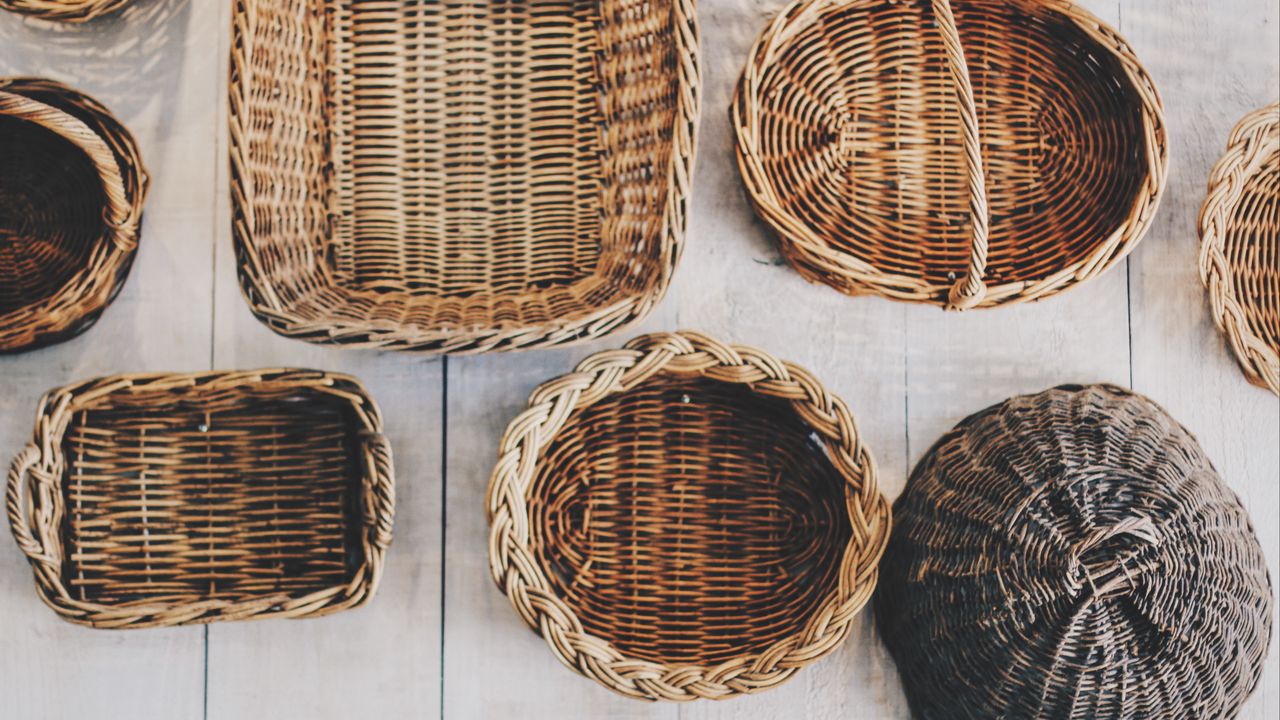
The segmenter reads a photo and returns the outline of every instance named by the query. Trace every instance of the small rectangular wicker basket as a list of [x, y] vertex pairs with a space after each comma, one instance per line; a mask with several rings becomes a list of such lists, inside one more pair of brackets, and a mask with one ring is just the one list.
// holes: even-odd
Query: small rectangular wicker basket
[[601, 336], [646, 316], [664, 294], [680, 255], [699, 104], [698, 37], [692, 0], [632, 0], [448, 3], [419, 0], [238, 0], [234, 3], [230, 90], [233, 226], [242, 289], [256, 317], [280, 334], [314, 342], [430, 352], [464, 353], [550, 346]]
[[392, 461], [378, 409], [359, 383], [350, 377], [305, 370], [270, 370], [228, 373], [114, 376], [52, 390], [40, 403], [34, 441], [16, 458], [7, 480], [6, 505], [15, 538], [33, 566], [38, 592], [48, 605], [70, 622], [101, 628], [136, 628], [272, 616], [304, 617], [325, 614], [360, 605], [374, 595], [391, 534], [394, 505]]

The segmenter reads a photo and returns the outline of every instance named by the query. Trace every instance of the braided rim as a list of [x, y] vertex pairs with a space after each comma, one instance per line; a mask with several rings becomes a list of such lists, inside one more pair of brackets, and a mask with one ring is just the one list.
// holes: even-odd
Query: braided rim
[[[985, 248], [978, 228], [969, 265], [954, 285], [929, 283], [916, 276], [887, 273], [854, 256], [831, 249], [830, 243], [782, 206], [777, 191], [765, 170], [760, 151], [758, 119], [761, 115], [761, 84], [768, 66], [785, 50], [792, 38], [816, 20], [828, 8], [849, 5], [864, 0], [794, 0], [769, 24], [752, 48], [731, 105], [731, 119], [735, 132], [738, 164], [757, 214], [778, 234], [786, 258], [807, 281], [827, 284], [850, 294], [877, 294], [891, 299], [938, 305], [950, 310], [991, 307], [1040, 300], [1103, 273], [1128, 255], [1149, 230], [1166, 184], [1169, 154], [1162, 102], [1153, 82], [1127, 42], [1111, 27], [1069, 0], [1017, 0], [1022, 4], [1064, 15], [1103, 50], [1116, 56], [1141, 104], [1147, 171], [1126, 220], [1088, 256], [1043, 279], [984, 285], [975, 272], [985, 265]], [[983, 208], [970, 183], [970, 209], [976, 213]], [[954, 56], [949, 58], [953, 77], [959, 79], [961, 71]], [[968, 157], [970, 180], [980, 169]], [[963, 99], [964, 83], [957, 85]], [[934, 0], [933, 7], [949, 4]]]
[[663, 300], [683, 252], [697, 143], [702, 94], [702, 68], [695, 0], [671, 0], [677, 48], [677, 108], [667, 186], [667, 197], [660, 233], [660, 274], [651, 290], [570, 320], [558, 320], [537, 326], [459, 330], [355, 322], [343, 319], [320, 322], [296, 317], [278, 301], [270, 279], [260, 269], [254, 244], [253, 187], [250, 175], [249, 120], [242, 110], [253, 90], [251, 77], [253, 46], [254, 6], [260, 0], [237, 0], [233, 9], [230, 73], [230, 150], [233, 233], [241, 291], [255, 317], [279, 335], [315, 343], [457, 355], [559, 346], [605, 336], [642, 320]]
[[[75, 624], [104, 629], [126, 629], [169, 626], [269, 617], [315, 617], [362, 605], [374, 596], [382, 574], [385, 554], [391, 542], [395, 500], [393, 463], [390, 446], [382, 434], [383, 423], [379, 409], [358, 380], [347, 375], [295, 369], [266, 369], [255, 371], [120, 375], [85, 381], [50, 391], [40, 401], [33, 440], [16, 458], [8, 474], [5, 503], [15, 541], [31, 562], [39, 597], [62, 618]], [[75, 600], [62, 580], [64, 498], [61, 485], [66, 460], [62, 447], [62, 437], [77, 412], [99, 406], [111, 396], [140, 391], [199, 389], [203, 394], [214, 395], [261, 383], [311, 389], [349, 401], [362, 431], [361, 453], [364, 471], [361, 522], [362, 563], [349, 583], [298, 596], [283, 593], [242, 601], [214, 600], [186, 603], [146, 601], [112, 605]]]
[[[0, 354], [32, 350], [74, 337], [88, 329], [121, 290], [136, 253], [140, 235], [142, 208], [150, 184], [136, 141], [105, 107], [91, 98], [56, 81], [34, 78], [0, 78], [0, 113], [25, 119], [61, 136], [86, 154], [98, 170], [106, 201], [100, 241], [90, 254], [88, 263], [55, 294], [35, 304], [0, 315]], [[74, 110], [86, 117], [83, 121], [66, 110]], [[56, 106], [43, 100], [50, 97], [56, 98]]]
[[133, 0], [0, 0], [0, 9], [44, 19], [73, 23], [83, 23], [116, 12]]
[[[848, 407], [806, 370], [751, 347], [726, 345], [700, 334], [688, 331], [640, 336], [621, 349], [599, 352], [580, 363], [575, 371], [541, 385], [531, 395], [527, 409], [510, 423], [500, 443], [499, 459], [487, 491], [486, 507], [490, 528], [489, 555], [492, 577], [530, 628], [543, 637], [561, 663], [625, 696], [654, 700], [722, 699], [770, 688], [790, 678], [800, 668], [832, 652], [848, 635], [851, 625], [875, 589], [878, 564], [887, 543], [891, 524], [890, 506], [878, 487], [875, 460], [863, 443]], [[711, 666], [663, 664], [622, 655], [608, 640], [586, 632], [572, 608], [555, 595], [531, 547], [530, 526], [526, 497], [542, 450], [574, 412], [616, 393], [622, 393], [661, 373], [705, 376], [720, 382], [743, 385], [760, 394], [789, 400], [792, 408], [821, 438], [832, 464], [846, 480], [846, 503], [853, 536], [843, 556], [836, 592], [807, 621], [802, 630], [763, 651]]]
[[1226, 152], [1212, 170], [1208, 186], [1208, 194], [1199, 216], [1201, 243], [1199, 266], [1201, 280], [1207, 290], [1214, 321], [1225, 334], [1242, 371], [1250, 382], [1280, 395], [1280, 353], [1251, 331], [1232, 278], [1231, 268], [1225, 254], [1224, 244], [1234, 222], [1239, 203], [1250, 180], [1258, 174], [1276, 171], [1276, 160], [1280, 155], [1280, 101], [1246, 115], [1231, 132]]

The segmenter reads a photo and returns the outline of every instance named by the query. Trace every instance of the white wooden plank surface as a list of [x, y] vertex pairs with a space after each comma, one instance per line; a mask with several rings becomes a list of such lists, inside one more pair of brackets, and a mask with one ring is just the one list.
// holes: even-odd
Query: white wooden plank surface
[[[63, 382], [109, 372], [293, 365], [349, 371], [366, 381], [383, 409], [396, 457], [398, 488], [396, 538], [378, 597], [366, 608], [320, 620], [225, 623], [203, 628], [112, 633], [84, 630], [60, 621], [37, 601], [25, 561], [12, 544], [0, 556], [0, 717], [275, 718], [415, 717], [630, 718], [896, 718], [909, 716], [895, 671], [867, 615], [843, 648], [781, 688], [745, 699], [675, 706], [620, 699], [559, 665], [539, 638], [524, 627], [488, 576], [482, 499], [500, 433], [537, 383], [569, 370], [579, 359], [649, 329], [695, 328], [729, 341], [757, 345], [810, 368], [850, 404], [879, 463], [881, 485], [894, 497], [911, 468], [937, 436], [968, 414], [1011, 395], [1066, 382], [1112, 381], [1151, 394], [1193, 431], [1252, 512], [1275, 578], [1279, 576], [1280, 401], [1244, 383], [1212, 325], [1195, 272], [1195, 221], [1207, 174], [1239, 115], [1280, 95], [1280, 0], [1089, 0], [1085, 4], [1127, 36], [1161, 88], [1168, 112], [1175, 166], [1156, 227], [1129, 262], [1088, 285], [1040, 305], [958, 316], [869, 298], [851, 299], [805, 282], [781, 263], [772, 237], [751, 214], [734, 164], [727, 108], [748, 47], [785, 0], [701, 0], [706, 88], [702, 137], [688, 248], [668, 299], [642, 327], [586, 346], [547, 352], [440, 360], [315, 347], [275, 337], [252, 318], [238, 294], [229, 237], [225, 115], [225, 72], [230, 0], [141, 0], [126, 15], [79, 28], [57, 27], [0, 13], [0, 74], [45, 74], [89, 91], [113, 109], [137, 136], [155, 180], [147, 211], [142, 251], [124, 293], [95, 329], [75, 341], [33, 354], [0, 358], [0, 445], [7, 457], [27, 440], [38, 394]], [[1280, 707], [1280, 664], [1274, 640], [1262, 684], [1240, 717], [1273, 718]]]

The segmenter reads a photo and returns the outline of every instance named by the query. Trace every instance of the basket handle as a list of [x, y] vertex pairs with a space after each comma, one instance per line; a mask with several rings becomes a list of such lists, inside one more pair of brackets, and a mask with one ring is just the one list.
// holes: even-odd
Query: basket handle
[[[29, 471], [39, 462], [40, 452], [36, 447], [28, 446], [16, 457], [8, 473], [5, 502], [12, 532], [19, 546], [27, 557], [34, 562], [45, 558], [44, 547], [34, 537], [28, 521], [28, 515], [35, 490], [31, 487], [34, 480]], [[22, 502], [24, 490], [26, 494], [26, 502]]]
[[17, 93], [0, 90], [0, 114], [18, 118], [36, 124], [65, 139], [83, 151], [89, 158], [102, 181], [107, 206], [104, 213], [104, 222], [111, 228], [114, 242], [124, 251], [131, 250], [136, 244], [139, 215], [132, 207], [126, 191], [122, 173], [115, 154], [103, 139], [80, 119], [55, 107]]
[[986, 269], [990, 228], [977, 111], [967, 63], [951, 6], [950, 0], [932, 0], [933, 12], [943, 39], [948, 64], [958, 98], [963, 129], [963, 144], [968, 175], [969, 206], [972, 225], [971, 249], [969, 263], [963, 276], [956, 281], [949, 291], [947, 309], [964, 310], [976, 306], [985, 298], [987, 289], [983, 279]]

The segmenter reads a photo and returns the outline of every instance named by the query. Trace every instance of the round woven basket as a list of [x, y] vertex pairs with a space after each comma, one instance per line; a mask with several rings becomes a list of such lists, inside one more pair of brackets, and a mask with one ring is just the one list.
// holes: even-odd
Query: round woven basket
[[1105, 271], [1130, 252], [1148, 229], [1165, 184], [1168, 155], [1162, 105], [1154, 86], [1125, 41], [1091, 14], [1064, 0], [802, 0], [787, 7], [759, 37], [744, 71], [732, 110], [740, 168], [757, 212], [780, 236], [785, 257], [806, 277], [850, 294], [871, 294], [959, 309], [986, 307], [1044, 298]]
[[1233, 129], [1226, 153], [1211, 173], [1208, 196], [1200, 214], [1201, 251], [1199, 272], [1208, 292], [1214, 319], [1225, 334], [1248, 381], [1280, 394], [1280, 102], [1250, 113]]
[[0, 9], [37, 17], [44, 19], [75, 23], [86, 22], [118, 11], [134, 0], [0, 0]]
[[666, 700], [721, 699], [774, 687], [841, 644], [871, 593], [890, 525], [889, 506], [877, 486], [875, 465], [846, 406], [804, 370], [754, 349], [721, 344], [696, 333], [641, 336], [622, 349], [592, 355], [574, 372], [542, 385], [506, 432], [488, 494], [491, 573], [523, 620], [544, 638], [561, 662], [624, 696]]
[[29, 350], [73, 337], [91, 326], [121, 288], [135, 255], [147, 180], [136, 143], [124, 127], [98, 102], [74, 90], [47, 79], [0, 79], [0, 353]]
[[1127, 719], [1224, 718], [1233, 716], [1258, 682], [1270, 638], [1273, 601], [1266, 561], [1244, 508], [1218, 475], [1193, 436], [1150, 400], [1113, 386], [1065, 386], [1029, 396], [1016, 397], [969, 417], [938, 441], [914, 471], [906, 491], [894, 508], [896, 526], [886, 555], [876, 607], [880, 630], [898, 665], [913, 710], [921, 718], [1016, 718]]

